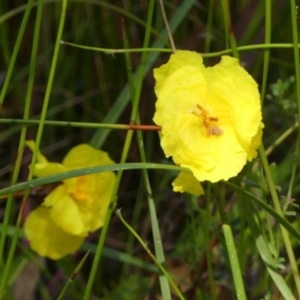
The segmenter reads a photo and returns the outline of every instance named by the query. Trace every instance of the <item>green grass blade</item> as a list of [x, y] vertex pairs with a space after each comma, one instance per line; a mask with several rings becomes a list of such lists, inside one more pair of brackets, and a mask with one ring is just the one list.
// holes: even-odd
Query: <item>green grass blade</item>
[[57, 300], [63, 300], [68, 288], [69, 288], [71, 284], [72, 284], [76, 277], [79, 272], [84, 264], [89, 254], [89, 252], [87, 252], [81, 260], [75, 269], [73, 273], [70, 277], [69, 279], [61, 291], [58, 297], [57, 296]]
[[[261, 92], [261, 100], [263, 106], [265, 95], [266, 95], [267, 79], [269, 67], [270, 59], [270, 49], [265, 49], [264, 53], [263, 74]], [[265, 13], [266, 11], [265, 18], [265, 44], [270, 44], [271, 40], [271, 21], [272, 9], [271, 0], [266, 0], [265, 3]]]
[[43, 185], [55, 182], [63, 181], [63, 180], [75, 177], [93, 174], [100, 172], [113, 171], [125, 170], [142, 169], [155, 169], [159, 170], [160, 169], [176, 171], [189, 171], [188, 169], [180, 167], [167, 164], [142, 163], [124, 163], [122, 164], [117, 164], [101, 166], [83, 168], [70, 171], [50, 176], [35, 179], [24, 182], [7, 187], [0, 190], [0, 196], [7, 195], [10, 193], [13, 193], [26, 190], [34, 187]]
[[[126, 85], [121, 92], [113, 105], [102, 121], [105, 123], [116, 123], [125, 108], [128, 104], [130, 100], [130, 92], [129, 87], [130, 86]], [[175, 12], [169, 23], [172, 33], [175, 31], [187, 15], [189, 11], [195, 2], [195, 0], [187, 0], [182, 2], [182, 3]], [[110, 130], [97, 130], [90, 142], [93, 147], [97, 148], [101, 148], [110, 132]], [[158, 53], [152, 53], [148, 55], [146, 63], [144, 67], [144, 77], [153, 65], [159, 55]], [[158, 48], [163, 46], [164, 44], [161, 40], [157, 40], [152, 44], [151, 48]], [[165, 29], [161, 32], [160, 36], [167, 40], [168, 35]], [[135, 81], [139, 72], [138, 68], [135, 73]]]
[[257, 249], [260, 255], [264, 262], [269, 274], [279, 290], [285, 299], [292, 300], [296, 300], [292, 293], [289, 287], [279, 272], [276, 268], [276, 263], [270, 250], [263, 236], [261, 235], [260, 230], [254, 218], [253, 209], [252, 211], [250, 203], [255, 197], [249, 197], [250, 192], [246, 194], [241, 188], [238, 193], [239, 197], [238, 201], [242, 216], [246, 220], [251, 231], [253, 237], [255, 241]]
[[229, 258], [232, 272], [233, 276], [235, 289], [237, 298], [239, 300], [245, 300], [247, 299], [243, 282], [243, 278], [241, 272], [239, 261], [232, 232], [230, 226], [225, 224], [223, 226], [222, 224], [223, 232], [225, 237], [225, 241]]
[[300, 232], [292, 226], [289, 222], [270, 206], [256, 197], [250, 193], [235, 185], [229, 182], [225, 183], [230, 186], [236, 190], [238, 192], [242, 193], [250, 199], [258, 204], [267, 212], [275, 218], [280, 225], [284, 227], [294, 238], [300, 242]]
[[[272, 199], [275, 209], [279, 216], [284, 217], [279, 199], [273, 178], [265, 153], [264, 147], [261, 145], [259, 149], [259, 152], [263, 168], [266, 175], [267, 180]], [[288, 232], [285, 227], [280, 226], [281, 232], [288, 257], [297, 289], [297, 291], [300, 298], [300, 276], [293, 248]]]
[[31, 10], [33, 2], [33, 0], [29, 0], [27, 6], [26, 4], [26, 9], [24, 15], [20, 28], [18, 35], [13, 52], [10, 62], [9, 66], [2, 89], [1, 88], [0, 99], [0, 109], [1, 109], [4, 99], [6, 95], [13, 71], [18, 53], [21, 45], [21, 43], [25, 30]]

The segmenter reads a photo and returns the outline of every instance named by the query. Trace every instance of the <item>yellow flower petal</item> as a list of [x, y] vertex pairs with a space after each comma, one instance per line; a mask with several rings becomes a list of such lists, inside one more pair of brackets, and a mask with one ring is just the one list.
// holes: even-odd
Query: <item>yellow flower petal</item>
[[[181, 92], [180, 84], [184, 84], [191, 85], [195, 84], [198, 85], [199, 83], [194, 75], [197, 77], [202, 75], [199, 72], [199, 68], [202, 68], [203, 73], [205, 69], [202, 63], [202, 57], [198, 54], [194, 52], [184, 51], [177, 51], [176, 55], [171, 55], [169, 62], [161, 67], [154, 70], [154, 76], [156, 80], [155, 91], [156, 95], [160, 98], [160, 93], [162, 89], [165, 89], [165, 85], [175, 85], [175, 88], [177, 88], [179, 93]], [[179, 78], [184, 71], [188, 72], [185, 74], [188, 75], [185, 82], [175, 82], [178, 77]]]
[[[66, 171], [62, 164], [56, 163], [49, 163], [45, 156], [42, 155], [40, 151], [38, 151], [37, 160], [37, 162], [34, 167], [34, 175], [37, 177], [43, 177], [52, 175], [64, 172]], [[34, 141], [30, 140], [31, 141], [26, 141], [26, 144], [33, 152], [36, 146]]]
[[257, 86], [257, 84], [253, 79], [239, 64], [237, 59], [227, 56], [223, 56], [220, 63], [215, 66], [206, 69], [207, 78], [209, 83], [210, 89], [214, 94], [210, 97], [210, 101], [217, 99], [222, 102], [227, 103], [231, 116], [230, 121], [236, 132], [238, 138], [241, 144], [245, 149], [246, 153], [250, 151], [251, 143], [252, 138], [256, 135], [257, 131], [260, 126], [262, 118], [261, 112], [260, 97]]
[[249, 151], [247, 159], [250, 161], [257, 156], [257, 150], [261, 144], [262, 136], [262, 129], [264, 128], [264, 124], [262, 122], [261, 125], [258, 129], [257, 133], [252, 138], [250, 151]]
[[[106, 165], [114, 164], [114, 161], [111, 160], [106, 152], [99, 150], [95, 149], [87, 144], [81, 144], [71, 149], [63, 161], [63, 165], [66, 169], [71, 170], [95, 166]], [[89, 194], [98, 194], [102, 189], [102, 185], [98, 182], [103, 180], [107, 182], [105, 179], [108, 175], [109, 179], [113, 179], [111, 175], [106, 174], [115, 174], [111, 172], [106, 172], [102, 173], [82, 176], [76, 178], [72, 178], [64, 181], [68, 189], [68, 193], [75, 195], [73, 196], [79, 200], [87, 198]], [[114, 186], [114, 180], [108, 183], [110, 186]]]
[[198, 180], [194, 177], [192, 173], [182, 171], [172, 183], [173, 189], [176, 192], [180, 192], [182, 193], [187, 192], [196, 196], [200, 196], [200, 195], [204, 194], [203, 188], [202, 187]]
[[115, 174], [111, 172], [106, 172], [93, 175], [89, 175], [88, 178], [94, 175], [94, 180], [99, 183], [97, 187], [98, 191], [93, 194], [89, 194], [89, 197], [82, 201], [77, 201], [77, 205], [80, 211], [82, 219], [84, 223], [85, 229], [90, 232], [94, 231], [103, 226], [106, 215], [110, 201], [115, 180]]
[[57, 163], [36, 163], [34, 169], [34, 175], [37, 177], [44, 177], [61, 173], [66, 171], [66, 170], [61, 164]]
[[[36, 145], [35, 141], [31, 140], [28, 140], [27, 139], [26, 144], [30, 149], [33, 153], [35, 150]], [[44, 157], [38, 149], [37, 160], [37, 162], [41, 163], [45, 163], [48, 162], [45, 156]]]
[[88, 230], [85, 228], [81, 213], [76, 202], [71, 198], [66, 189], [64, 185], [60, 185], [51, 192], [45, 199], [43, 205], [49, 208], [49, 213], [52, 220], [56, 225], [58, 227], [62, 230], [70, 234], [83, 236], [87, 235]]
[[[83, 221], [85, 230], [91, 232], [103, 226], [104, 221], [110, 200], [115, 180], [115, 174], [112, 172], [102, 172], [102, 173], [87, 175], [69, 179], [64, 181], [66, 187], [69, 194], [73, 196], [77, 201], [76, 203], [81, 214], [81, 217]], [[107, 153], [96, 149], [86, 144], [81, 144], [71, 149], [63, 161], [63, 165], [70, 170], [73, 169], [82, 168], [90, 166], [96, 166], [114, 164], [114, 163], [109, 157]]]
[[71, 149], [66, 156], [63, 161], [63, 165], [70, 170], [91, 166], [104, 165], [114, 164], [115, 163], [111, 160], [106, 152], [99, 150], [96, 149], [87, 144], [81, 144]]
[[182, 51], [177, 51], [176, 54], [171, 55], [170, 61], [158, 69], [154, 69], [154, 76], [156, 80], [155, 91], [158, 99], [155, 105], [156, 107], [156, 112], [154, 118], [155, 123], [162, 126], [170, 120], [180, 112], [188, 112], [190, 115], [195, 108], [195, 104], [199, 103], [199, 98], [205, 98], [207, 93], [207, 84], [204, 75], [204, 68], [201, 56], [194, 52]]
[[[218, 181], [222, 179], [226, 180], [239, 172], [245, 164], [247, 155], [243, 148], [235, 137], [229, 127], [223, 126], [227, 133], [219, 137], [209, 136], [200, 130], [198, 120], [191, 116], [187, 116], [183, 114], [178, 114], [176, 118], [171, 122], [162, 128], [163, 137], [161, 143], [167, 157], [172, 155], [175, 163], [183, 167], [189, 168], [193, 173], [196, 178], [200, 181], [208, 180], [212, 182]], [[175, 133], [170, 136], [166, 136], [164, 131]]]
[[[64, 231], [71, 234], [85, 236], [90, 232], [94, 231], [102, 226], [106, 215], [111, 196], [115, 181], [115, 174], [112, 172], [104, 172], [96, 174], [86, 175], [64, 180], [62, 185], [53, 190], [45, 199], [43, 205], [49, 208], [51, 218], [54, 223]], [[57, 164], [49, 163], [44, 157], [40, 162], [35, 165], [35, 173], [41, 176], [45, 176], [52, 172], [57, 173], [62, 170], [65, 172], [76, 169], [102, 165], [115, 164], [109, 157], [107, 153], [96, 149], [86, 144], [81, 144], [71, 149], [64, 159], [62, 164]], [[42, 164], [45, 167], [41, 173], [39, 168]], [[34, 142], [30, 142], [31, 149], [34, 149]], [[59, 171], [57, 166], [62, 167]]]
[[83, 237], [72, 235], [65, 232], [60, 228], [53, 222], [48, 208], [40, 207], [31, 212], [27, 218], [24, 226], [24, 230], [27, 238], [30, 243], [30, 247], [35, 251], [41, 256], [45, 256], [54, 259], [59, 259], [64, 256], [73, 253], [78, 250], [83, 241]]
[[224, 56], [219, 64], [210, 68], [204, 68], [201, 57], [197, 53], [188, 51], [179, 51], [171, 56], [167, 64], [153, 71], [156, 81], [155, 91], [157, 96], [156, 111], [153, 119], [156, 124], [162, 126], [162, 136], [161, 145], [167, 157], [172, 156], [175, 163], [183, 167], [188, 167], [199, 181], [207, 180], [214, 182], [221, 180], [226, 180], [238, 174], [247, 161], [254, 157], [261, 140], [261, 111], [259, 95], [257, 85], [250, 75], [239, 65], [237, 60], [228, 56]]

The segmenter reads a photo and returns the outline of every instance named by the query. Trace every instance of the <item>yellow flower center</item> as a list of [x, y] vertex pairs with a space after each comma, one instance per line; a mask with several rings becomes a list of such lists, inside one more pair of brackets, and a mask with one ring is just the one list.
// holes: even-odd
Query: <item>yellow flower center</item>
[[219, 136], [223, 134], [223, 130], [218, 126], [218, 117], [211, 116], [209, 111], [205, 109], [201, 106], [197, 104], [197, 109], [192, 111], [192, 113], [201, 119], [203, 124], [207, 131], [207, 135], [209, 136], [213, 135], [215, 136]]
[[86, 186], [87, 182], [86, 183], [87, 177], [88, 176], [79, 176], [81, 177], [77, 177], [76, 180], [74, 191], [72, 194], [72, 197], [79, 201], [84, 200], [88, 198], [88, 195], [85, 190], [86, 190]]

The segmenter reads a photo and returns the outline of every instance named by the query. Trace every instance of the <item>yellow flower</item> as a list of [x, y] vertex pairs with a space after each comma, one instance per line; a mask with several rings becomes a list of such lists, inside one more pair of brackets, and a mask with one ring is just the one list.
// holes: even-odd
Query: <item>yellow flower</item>
[[171, 156], [176, 164], [190, 169], [197, 180], [216, 182], [220, 180], [226, 180], [238, 174], [246, 163], [256, 157], [258, 148], [261, 142], [262, 130], [262, 120], [260, 100], [257, 84], [253, 79], [239, 64], [237, 59], [227, 56], [223, 56], [220, 63], [212, 67], [205, 68], [201, 56], [194, 52], [186, 51], [179, 51], [172, 55], [167, 63], [154, 71], [156, 82], [155, 90], [157, 97], [154, 122], [162, 127], [162, 134], [161, 145], [167, 157]]
[[[25, 222], [24, 227], [25, 233], [30, 243], [31, 248], [42, 256], [47, 256], [53, 259], [58, 259], [65, 255], [73, 253], [78, 249], [83, 241], [85, 236], [103, 226], [115, 180], [115, 174], [112, 172], [103, 172], [64, 180], [62, 184], [49, 193], [43, 202], [42, 206], [30, 213]], [[61, 164], [49, 162], [40, 152], [38, 155], [37, 162], [34, 167], [34, 175], [38, 177], [43, 177], [82, 168], [103, 165], [114, 164], [107, 153], [93, 148], [86, 144], [81, 144], [71, 149]], [[35, 145], [34, 141], [28, 141], [27, 144], [33, 151]]]
[[184, 193], [182, 192], [187, 192], [194, 195], [199, 196], [203, 194], [204, 194], [203, 188], [202, 187], [199, 182], [193, 175], [192, 173], [182, 171], [172, 183], [173, 189], [175, 192], [179, 192]]

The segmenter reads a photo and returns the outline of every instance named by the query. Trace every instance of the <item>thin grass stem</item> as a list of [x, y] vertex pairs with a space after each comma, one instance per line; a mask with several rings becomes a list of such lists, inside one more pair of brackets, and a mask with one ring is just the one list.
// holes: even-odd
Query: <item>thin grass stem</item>
[[57, 300], [63, 300], [68, 288], [69, 288], [76, 278], [79, 272], [82, 268], [84, 264], [85, 263], [87, 258], [90, 253], [89, 250], [80, 261], [76, 267], [74, 271], [70, 277], [67, 282], [64, 286], [59, 295], [57, 298]]
[[234, 57], [238, 59], [239, 57], [237, 46], [234, 34], [233, 29], [229, 4], [229, 0], [221, 0], [221, 5], [222, 7], [225, 27], [226, 41], [226, 47], [229, 48], [229, 45], [231, 49]]
[[[270, 59], [270, 48], [264, 50], [263, 74], [262, 80], [261, 93], [261, 101], [262, 105], [263, 105], [265, 97], [267, 84], [267, 79], [269, 67]], [[265, 44], [270, 44], [271, 40], [271, 29], [272, 31], [271, 25], [272, 5], [271, 0], [266, 0], [265, 3]]]
[[164, 268], [161, 263], [156, 257], [156, 256], [152, 254], [152, 253], [147, 245], [142, 239], [130, 225], [126, 222], [122, 216], [120, 208], [116, 210], [116, 214], [120, 219], [121, 221], [124, 225], [136, 238], [143, 247], [148, 254], [160, 270], [168, 280], [174, 290], [179, 298], [182, 300], [186, 300], [185, 299], [181, 292], [174, 282], [169, 274]]
[[[36, 57], [38, 45], [39, 34], [39, 30], [41, 22], [42, 10], [42, 1], [39, 1], [38, 10], [36, 18], [36, 24], [34, 33], [33, 46], [31, 56], [30, 70], [24, 111], [23, 118], [28, 120], [33, 87], [36, 62]], [[15, 249], [18, 241], [19, 233], [20, 228], [22, 219], [22, 208], [25, 204], [22, 204], [17, 219], [16, 227], [13, 235], [8, 256], [3, 273], [1, 280], [0, 287], [0, 298], [2, 299], [4, 292], [5, 287], [7, 283], [8, 277], [14, 257]], [[6, 237], [8, 226], [9, 219], [11, 215], [13, 207], [13, 194], [9, 194], [5, 211], [2, 230], [1, 231], [0, 250], [1, 258], [3, 258], [3, 254]], [[17, 183], [17, 181], [21, 167], [25, 142], [26, 133], [27, 127], [22, 127], [21, 132], [20, 139], [18, 149], [18, 153], [13, 173], [11, 184], [13, 185]], [[20, 31], [24, 30], [23, 25], [25, 28], [27, 21], [23, 24], [22, 22]], [[15, 54], [15, 49], [20, 47], [17, 42], [14, 52]], [[31, 8], [32, 1], [27, 5]], [[25, 193], [24, 198], [25, 200], [26, 195]], [[3, 261], [1, 261], [2, 266]], [[20, 32], [18, 37], [19, 39]]]
[[169, 23], [167, 18], [165, 10], [164, 5], [162, 0], [159, 0], [161, 11], [163, 18], [165, 27], [167, 31], [169, 39], [172, 49], [172, 50], [175, 54], [176, 50], [176, 49], [174, 41], [171, 30], [170, 29]]
[[[62, 41], [60, 43], [70, 46], [78, 48], [85, 50], [101, 52], [113, 55], [113, 54], [130, 53], [140, 53], [144, 52], [153, 53], [171, 53], [174, 51], [169, 48], [159, 48], [155, 47], [147, 48], [132, 48], [128, 49], [112, 48], [102, 48], [83, 45]], [[268, 44], [254, 44], [242, 46], [237, 46], [236, 49], [238, 52], [247, 51], [257, 50], [280, 49], [292, 49], [294, 46], [294, 44], [288, 43], [270, 43]], [[211, 58], [233, 53], [233, 49], [229, 48], [224, 50], [206, 53], [198, 53], [204, 58]], [[186, 50], [184, 49], [176, 49], [179, 50]], [[300, 48], [300, 44], [298, 44], [299, 49]]]
[[[85, 290], [83, 298], [85, 300], [89, 300], [90, 296], [95, 277], [99, 263], [110, 221], [115, 203], [119, 185], [123, 174], [123, 170], [120, 170], [117, 175], [116, 183], [115, 184], [110, 203], [110, 207], [107, 214], [100, 236], [97, 247], [92, 267]], [[133, 106], [131, 114], [131, 119], [133, 122], [136, 118], [138, 111], [138, 106], [142, 83], [144, 75], [144, 66], [146, 57], [144, 53], [142, 56], [141, 63], [138, 75]], [[155, 0], [151, 0], [148, 7], [148, 12], [146, 29], [144, 42], [144, 46], [148, 47], [149, 43], [151, 28], [154, 5]], [[125, 142], [122, 153], [121, 162], [122, 163], [126, 161], [131, 143], [133, 134], [133, 130], [128, 130], [126, 137]]]
[[26, 8], [22, 21], [14, 48], [12, 55], [7, 72], [5, 78], [3, 86], [1, 90], [0, 97], [0, 111], [3, 104], [3, 102], [7, 93], [8, 87], [11, 80], [11, 78], [15, 64], [17, 56], [18, 55], [21, 44], [30, 13], [32, 8], [33, 2], [33, 0], [29, 0], [26, 6]]
[[[95, 123], [81, 122], [59, 121], [45, 120], [43, 125], [50, 126], [72, 127], [87, 128], [101, 128], [105, 129], [126, 130], [131, 130], [152, 131], [160, 131], [161, 127], [160, 126], [152, 125], [122, 124]], [[26, 126], [38, 126], [40, 122], [39, 120], [16, 119], [1, 119], [0, 117], [0, 124], [12, 124]]]

